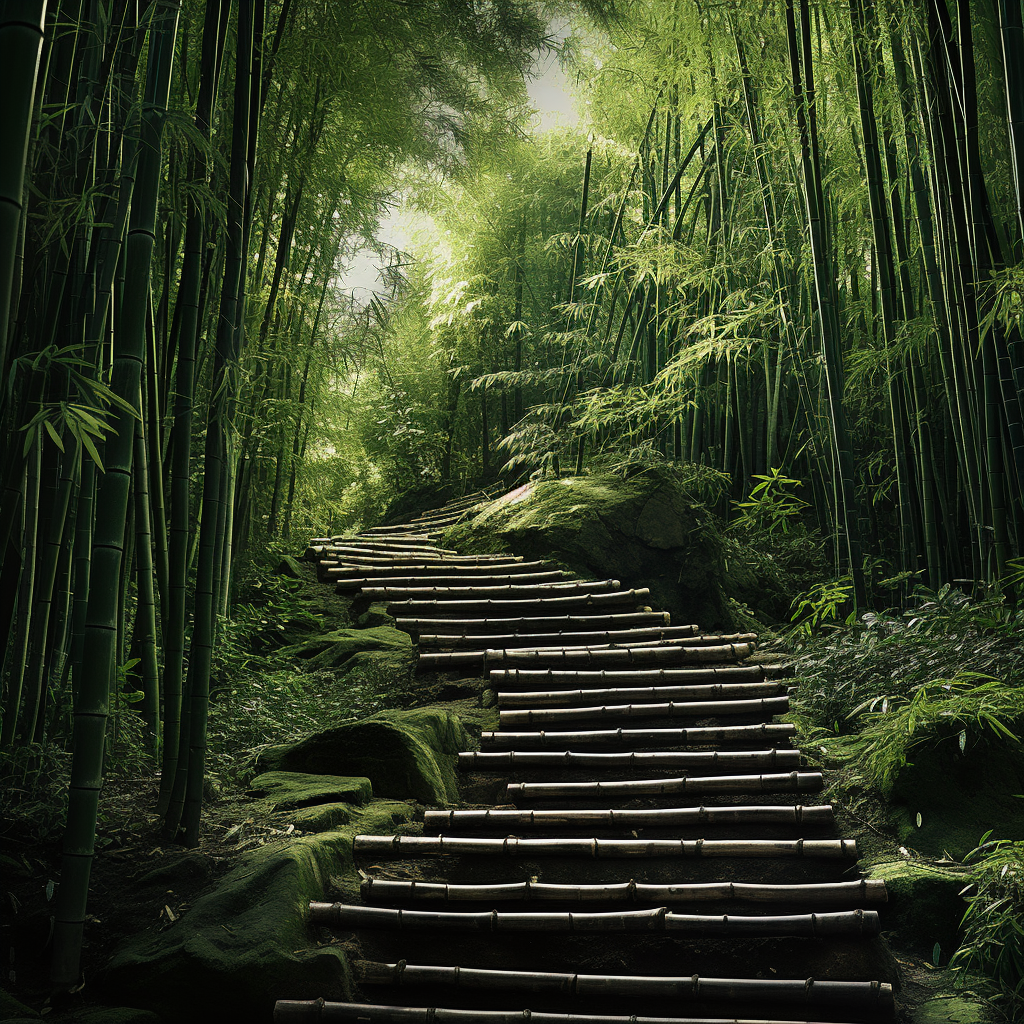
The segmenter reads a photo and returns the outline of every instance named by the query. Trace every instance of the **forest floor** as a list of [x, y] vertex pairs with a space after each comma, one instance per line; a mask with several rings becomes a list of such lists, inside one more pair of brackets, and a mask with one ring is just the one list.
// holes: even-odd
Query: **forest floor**
[[[328, 710], [318, 672], [286, 657], [292, 645], [349, 623], [347, 603], [318, 581], [311, 566], [289, 562], [282, 573], [264, 573], [245, 625], [230, 637], [213, 719], [215, 753], [199, 845], [187, 850], [165, 839], [155, 808], [159, 785], [158, 774], [114, 769], [104, 789], [84, 955], [84, 982], [79, 991], [51, 1000], [46, 971], [50, 939], [50, 901], [60, 866], [59, 819], [43, 801], [59, 799], [63, 778], [60, 764], [53, 770], [48, 792], [39, 789], [19, 813], [5, 797], [7, 819], [0, 828], [0, 891], [0, 952], [7, 947], [4, 988], [0, 988], [0, 1020], [46, 1019], [77, 1024], [131, 1024], [169, 1019], [147, 1010], [114, 1008], [97, 1000], [110, 998], [91, 983], [126, 937], [166, 932], [188, 914], [193, 902], [259, 847], [285, 846], [304, 834], [291, 811], [275, 811], [248, 791], [255, 770], [254, 754], [262, 747], [310, 732], [312, 725], [352, 721], [386, 709], [436, 703], [439, 696], [480, 705], [467, 697], [478, 692], [480, 684], [424, 682], [424, 689], [388, 690], [362, 674], [351, 680], [348, 692], [336, 689]], [[902, 971], [901, 1021], [921, 1024], [964, 1023], [1004, 1019], [979, 996], [954, 987], [954, 973], [934, 966], [918, 940], [905, 943], [894, 933], [889, 942]], [[858, 839], [872, 861], [897, 861], [908, 854], [886, 824], [885, 809], [852, 794], [835, 793], [843, 834]], [[246, 695], [245, 682], [262, 679], [260, 693]], [[254, 710], [253, 699], [266, 701]]]

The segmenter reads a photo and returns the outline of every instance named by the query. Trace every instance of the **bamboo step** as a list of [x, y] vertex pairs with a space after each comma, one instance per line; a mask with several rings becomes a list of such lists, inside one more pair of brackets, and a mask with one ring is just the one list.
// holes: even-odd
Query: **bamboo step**
[[790, 884], [724, 882], [654, 884], [632, 881], [598, 884], [563, 884], [526, 881], [489, 884], [460, 884], [366, 878], [361, 887], [361, 898], [367, 903], [432, 902], [463, 903], [546, 902], [569, 903], [617, 903], [666, 905], [683, 905], [728, 901], [743, 903], [791, 905], [857, 905], [861, 903], [883, 903], [887, 901], [887, 892], [883, 880]]
[[356, 565], [423, 565], [462, 566], [483, 565], [488, 566], [517, 564], [523, 561], [522, 556], [434, 554], [417, 552], [397, 553], [390, 555], [379, 555], [358, 552], [338, 559], [345, 564]]
[[645, 796], [713, 795], [792, 792], [797, 793], [819, 792], [824, 786], [821, 772], [794, 771], [789, 773], [741, 775], [726, 775], [656, 779], [575, 782], [547, 782], [509, 783], [506, 792], [510, 803], [522, 800], [614, 797], [628, 799]]
[[735, 699], [778, 696], [783, 690], [785, 685], [776, 681], [742, 683], [715, 683], [677, 686], [631, 687], [541, 691], [499, 691], [497, 695], [498, 707], [511, 709], [571, 706], [603, 702], [618, 704], [652, 703], [686, 701], [705, 702], [716, 698], [720, 701]]
[[635, 590], [607, 592], [585, 592], [564, 596], [543, 596], [543, 590], [535, 596], [519, 599], [487, 598], [417, 599], [397, 600], [389, 603], [389, 613], [396, 617], [415, 616], [451, 617], [462, 616], [489, 616], [529, 612], [554, 613], [578, 609], [637, 608], [650, 594], [646, 588]]
[[338, 544], [323, 548], [321, 552], [322, 557], [330, 556], [339, 560], [344, 560], [350, 557], [360, 557], [390, 559], [402, 559], [421, 558], [425, 560], [446, 559], [460, 557], [452, 550], [433, 546], [421, 548], [407, 545], [397, 545], [390, 546], [383, 544], [376, 545], [352, 541], [342, 544]]
[[[630, 612], [598, 615], [564, 615], [554, 614], [508, 618], [474, 618], [461, 620], [437, 618], [398, 616], [395, 625], [414, 635], [426, 632], [436, 634], [446, 628], [460, 628], [464, 633], [493, 631], [524, 632], [561, 628], [602, 629], [608, 627], [661, 624], [669, 624], [670, 615], [665, 612]], [[448, 665], [451, 653], [420, 653], [419, 658], [420, 665]]]
[[571, 575], [561, 570], [550, 568], [550, 563], [543, 561], [492, 563], [480, 565], [452, 565], [448, 563], [435, 563], [405, 564], [397, 566], [366, 566], [346, 565], [336, 562], [327, 563], [326, 577], [338, 581], [357, 578], [380, 579], [389, 577], [429, 579], [440, 577], [450, 577], [457, 581], [491, 577], [516, 579], [522, 576], [542, 573], [547, 578], [567, 578]]
[[781, 742], [795, 735], [797, 726], [787, 723], [763, 723], [751, 725], [680, 728], [656, 728], [538, 731], [524, 732], [502, 731], [484, 731], [481, 735], [481, 746], [517, 750], [541, 750], [548, 748], [564, 750], [571, 746], [588, 746], [625, 745], [635, 748], [645, 745], [661, 748], [670, 747], [699, 747], [729, 745], [761, 746]]
[[621, 585], [617, 579], [587, 583], [580, 581], [544, 581], [537, 583], [516, 583], [492, 585], [477, 585], [473, 583], [453, 586], [417, 586], [401, 587], [373, 584], [363, 588], [362, 598], [375, 601], [429, 600], [488, 599], [512, 599], [527, 600], [532, 598], [577, 597], [620, 592]]
[[665, 907], [617, 912], [457, 912], [397, 909], [311, 902], [310, 919], [314, 924], [348, 930], [364, 928], [385, 928], [393, 930], [469, 930], [489, 932], [669, 932], [677, 935], [695, 938], [800, 936], [804, 937], [871, 936], [879, 932], [878, 912], [859, 910], [815, 914], [756, 916], [720, 915], [692, 915], [675, 913]]
[[455, 649], [470, 647], [476, 650], [497, 649], [511, 647], [550, 647], [565, 643], [587, 646], [625, 644], [642, 640], [675, 640], [686, 639], [689, 645], [698, 641], [699, 627], [695, 625], [638, 628], [634, 629], [597, 631], [588, 633], [566, 632], [527, 634], [498, 634], [477, 636], [461, 634], [420, 635], [418, 643], [422, 647], [449, 647]]
[[[368, 984], [412, 986], [443, 985], [472, 989], [522, 991], [537, 995], [556, 994], [579, 998], [625, 997], [632, 999], [663, 999], [678, 1003], [755, 1001], [890, 1012], [894, 1009], [892, 986], [875, 981], [848, 981], [804, 979], [720, 979], [692, 975], [674, 976], [591, 975], [575, 973], [506, 971], [463, 967], [440, 967], [405, 964], [372, 964], [363, 962], [359, 981]], [[668, 1018], [617, 1018], [621, 1021], [638, 1020], [666, 1023]], [[739, 1024], [743, 1022], [718, 1020], [715, 1024]], [[572, 1021], [581, 1021], [589, 1018], [573, 1016]], [[614, 1018], [593, 1018], [608, 1021]]]
[[459, 832], [500, 829], [507, 830], [564, 828], [574, 830], [596, 827], [623, 829], [707, 826], [712, 828], [725, 825], [767, 825], [825, 827], [834, 825], [832, 806], [772, 806], [766, 805], [744, 806], [727, 805], [706, 807], [578, 810], [508, 810], [502, 809], [425, 811], [424, 834], [435, 835]]
[[692, 859], [715, 858], [796, 858], [857, 859], [857, 848], [855, 840], [833, 839], [760, 839], [724, 840], [561, 838], [526, 839], [515, 837], [500, 839], [436, 836], [384, 836], [356, 835], [353, 847], [354, 855], [409, 857], [434, 856], [569, 857], [593, 859], [676, 858]]
[[748, 715], [770, 718], [786, 712], [789, 707], [789, 696], [713, 701], [690, 701], [573, 707], [569, 708], [533, 708], [499, 711], [499, 719], [501, 728], [589, 721], [620, 721], [642, 718], [701, 718], [740, 715]]
[[628, 647], [566, 648], [551, 648], [527, 650], [506, 650], [492, 653], [487, 651], [486, 662], [509, 667], [548, 665], [552, 667], [616, 667], [656, 665], [674, 665], [690, 663], [738, 661], [748, 657], [754, 652], [754, 643], [742, 643], [701, 646], [672, 645], [664, 647], [632, 646]]
[[655, 686], [665, 683], [694, 684], [714, 681], [743, 682], [758, 682], [775, 675], [770, 669], [760, 664], [739, 666], [719, 665], [704, 667], [697, 666], [662, 669], [613, 669], [595, 670], [494, 668], [489, 670], [489, 679], [492, 687], [503, 690], [512, 686], [523, 686], [533, 688], [558, 686], [586, 688], [590, 687], [613, 687], [644, 683]]
[[[428, 575], [356, 575], [347, 577], [338, 573], [324, 572], [325, 580], [336, 580], [337, 592], [354, 591], [371, 587], [420, 588], [425, 587], [458, 587], [463, 585], [491, 587], [507, 586], [520, 586], [528, 584], [554, 583], [564, 581], [567, 574], [558, 569], [544, 572], [496, 575]], [[421, 638], [422, 644], [428, 638]]]
[[620, 753], [597, 753], [566, 750], [556, 751], [461, 752], [458, 756], [458, 767], [465, 771], [502, 771], [545, 768], [570, 769], [609, 769], [664, 768], [734, 771], [738, 769], [764, 768], [799, 768], [802, 763], [802, 754], [797, 748], [744, 751], [632, 751]]
[[744, 1019], [736, 1018], [727, 1022], [718, 1018], [696, 1017], [651, 1017], [632, 1014], [627, 1016], [583, 1013], [540, 1012], [528, 1009], [510, 1010], [492, 1010], [402, 1006], [355, 1003], [340, 1003], [317, 1000], [277, 1000], [274, 1010], [274, 1021], [280, 1024], [316, 1024], [320, 1022], [358, 1022], [362, 1024], [522, 1024], [527, 1021], [533, 1024], [806, 1024], [790, 1020]]

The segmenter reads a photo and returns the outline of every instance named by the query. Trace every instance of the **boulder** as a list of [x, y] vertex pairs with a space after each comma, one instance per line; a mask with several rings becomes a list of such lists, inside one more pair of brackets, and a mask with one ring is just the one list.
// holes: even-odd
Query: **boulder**
[[[335, 945], [320, 945], [308, 927], [308, 904], [311, 899], [357, 897], [359, 882], [352, 855], [352, 837], [361, 832], [396, 831], [396, 823], [408, 823], [414, 814], [409, 805], [376, 801], [363, 809], [351, 809], [353, 821], [343, 829], [270, 843], [243, 855], [233, 869], [193, 898], [191, 905], [171, 926], [157, 924], [127, 939], [113, 954], [94, 984], [93, 995], [152, 1009], [173, 1020], [234, 1021], [271, 1019], [274, 1002], [284, 994], [297, 998], [351, 1000], [353, 993], [346, 953]], [[164, 895], [160, 888], [140, 891], [139, 900], [152, 902], [152, 921], [157, 922]]]
[[936, 865], [925, 861], [901, 859], [874, 863], [869, 870], [870, 877], [884, 879], [888, 895], [888, 903], [881, 909], [882, 927], [896, 945], [931, 961], [935, 944], [940, 944], [940, 963], [945, 964], [959, 944], [960, 922], [967, 905], [960, 893], [970, 882], [969, 872], [963, 868]]
[[586, 577], [619, 579], [625, 588], [650, 588], [650, 607], [671, 612], [673, 624], [699, 623], [705, 629], [731, 628], [732, 620], [721, 586], [724, 569], [721, 542], [712, 514], [686, 487], [685, 478], [668, 468], [643, 472], [626, 480], [613, 476], [585, 476], [544, 480], [526, 485], [483, 507], [474, 517], [446, 531], [443, 544], [465, 553], [511, 552], [529, 558], [549, 558]]
[[998, 1019], [989, 1006], [982, 1002], [958, 995], [943, 995], [926, 1001], [914, 1009], [911, 1018], [912, 1024], [983, 1024]]
[[305, 663], [311, 669], [344, 669], [344, 674], [356, 667], [367, 663], [367, 656], [375, 656], [376, 662], [385, 670], [410, 672], [415, 660], [415, 652], [412, 640], [408, 634], [386, 625], [378, 625], [370, 628], [341, 629], [320, 633], [286, 649], [283, 653]]
[[274, 746], [261, 753], [258, 763], [262, 769], [274, 772], [299, 772], [317, 775], [359, 775], [369, 777], [376, 795], [400, 799], [414, 799], [423, 803], [442, 804], [459, 799], [455, 756], [472, 745], [471, 738], [458, 717], [443, 709], [423, 708], [383, 712], [365, 720], [328, 729], [292, 744]]
[[306, 807], [313, 805], [339, 802], [363, 805], [370, 801], [372, 794], [371, 781], [364, 777], [346, 777], [331, 775], [309, 774], [286, 771], [271, 771], [263, 774], [252, 780], [249, 789], [249, 796], [262, 797], [272, 810], [287, 810]]

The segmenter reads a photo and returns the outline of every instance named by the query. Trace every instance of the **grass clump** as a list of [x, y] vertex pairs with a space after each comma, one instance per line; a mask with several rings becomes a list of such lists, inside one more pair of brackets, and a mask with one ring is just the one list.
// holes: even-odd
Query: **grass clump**
[[965, 976], [978, 972], [992, 979], [998, 990], [998, 1000], [1010, 1019], [1019, 1020], [1024, 1012], [1024, 842], [999, 840], [989, 842], [987, 833], [981, 843], [967, 858], [973, 863], [972, 884], [963, 890], [968, 896], [968, 907], [962, 919], [963, 942], [950, 961]]

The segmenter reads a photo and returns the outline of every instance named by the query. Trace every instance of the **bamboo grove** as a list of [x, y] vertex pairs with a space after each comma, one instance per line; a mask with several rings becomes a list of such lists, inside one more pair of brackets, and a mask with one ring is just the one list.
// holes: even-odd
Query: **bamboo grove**
[[779, 493], [801, 481], [818, 529], [829, 539], [837, 576], [858, 606], [889, 599], [910, 581], [993, 580], [1017, 573], [1024, 523], [1023, 349], [1020, 318], [1024, 42], [1019, 1], [914, 0], [708, 4], [652, 1], [630, 6], [604, 35], [583, 33], [572, 65], [587, 112], [585, 123], [480, 174], [447, 208], [448, 249], [431, 248], [390, 332], [403, 345], [426, 333], [433, 355], [468, 386], [448, 389], [451, 413], [433, 426], [437, 462], [455, 431], [478, 470], [575, 470], [672, 459], [705, 467], [704, 483], [724, 501], [743, 499], [759, 476]]
[[546, 31], [539, 11], [529, 4], [497, 2], [481, 14], [458, 2], [387, 8], [304, 0], [5, 0], [0, 6], [0, 74], [5, 100], [0, 118], [0, 551], [0, 634], [3, 638], [2, 750], [27, 772], [53, 746], [72, 751], [63, 863], [55, 913], [53, 982], [76, 984], [112, 702], [130, 703], [162, 781], [159, 804], [168, 838], [195, 844], [201, 822], [212, 652], [232, 594], [232, 578], [249, 551], [312, 526], [303, 483], [306, 460], [321, 441], [317, 415], [362, 356], [368, 318], [341, 289], [340, 274], [354, 251], [367, 244], [406, 164], [439, 176], [463, 173], [477, 150], [499, 147], [516, 129], [524, 99], [523, 76]]

